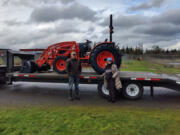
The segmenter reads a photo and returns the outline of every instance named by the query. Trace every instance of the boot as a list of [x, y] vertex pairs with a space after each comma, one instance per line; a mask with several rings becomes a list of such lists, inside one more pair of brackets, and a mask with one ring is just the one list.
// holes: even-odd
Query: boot
[[111, 100], [112, 103], [115, 103], [116, 101], [115, 97], [114, 99], [113, 97]]
[[116, 94], [114, 90], [111, 92], [111, 102], [114, 103], [116, 102]]
[[80, 100], [79, 93], [79, 89], [75, 89], [75, 98], [76, 100]]
[[71, 101], [75, 100], [73, 98], [72, 89], [70, 89], [69, 92], [69, 100]]

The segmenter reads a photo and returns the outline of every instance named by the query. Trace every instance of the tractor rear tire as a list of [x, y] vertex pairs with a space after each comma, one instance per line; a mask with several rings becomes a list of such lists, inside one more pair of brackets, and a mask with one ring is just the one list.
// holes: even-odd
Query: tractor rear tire
[[111, 44], [105, 43], [101, 45], [100, 45], [95, 48], [94, 49], [92, 53], [91, 54], [90, 59], [90, 63], [93, 68], [98, 74], [102, 74], [104, 71], [105, 66], [106, 62], [106, 59], [109, 57], [113, 57], [115, 65], [116, 64], [118, 68], [118, 70], [121, 64], [121, 59], [122, 55], [120, 54], [119, 49], [117, 49], [113, 43]]
[[60, 74], [65, 74], [66, 72], [66, 63], [67, 57], [61, 56], [57, 56], [59, 57], [56, 57], [53, 63], [53, 67], [54, 71]]

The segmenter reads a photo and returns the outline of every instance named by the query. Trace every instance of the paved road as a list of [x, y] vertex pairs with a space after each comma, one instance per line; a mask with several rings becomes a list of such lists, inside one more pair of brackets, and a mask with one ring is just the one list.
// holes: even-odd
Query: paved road
[[110, 103], [106, 101], [106, 100], [99, 97], [96, 90], [97, 85], [80, 85], [81, 93], [81, 100], [79, 101], [75, 101], [71, 102], [67, 100], [68, 94], [68, 88], [67, 84], [61, 84], [39, 83], [26, 83], [18, 82], [8, 86], [0, 86], [0, 106], [11, 106], [18, 105], [16, 106], [33, 105], [40, 105], [67, 106], [72, 105], [93, 106], [110, 106], [108, 105], [119, 107], [133, 107], [162, 108], [166, 109], [167, 108], [171, 108], [180, 109], [180, 92], [177, 92], [172, 90], [161, 88], [155, 88], [155, 94], [154, 98], [151, 98], [149, 88], [145, 88], [144, 95], [142, 99], [137, 101], [131, 101], [124, 99], [120, 99], [115, 103]]

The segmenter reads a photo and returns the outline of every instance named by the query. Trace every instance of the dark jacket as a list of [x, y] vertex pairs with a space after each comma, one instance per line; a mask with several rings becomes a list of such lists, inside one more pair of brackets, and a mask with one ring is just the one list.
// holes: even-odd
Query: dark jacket
[[107, 64], [105, 68], [105, 79], [107, 80], [111, 80], [112, 78], [112, 74], [113, 76], [111, 68], [112, 64]]
[[72, 75], [79, 76], [80, 75], [82, 70], [81, 63], [79, 60], [75, 59], [73, 59], [69, 58], [66, 62], [66, 73], [67, 71], [68, 75]]

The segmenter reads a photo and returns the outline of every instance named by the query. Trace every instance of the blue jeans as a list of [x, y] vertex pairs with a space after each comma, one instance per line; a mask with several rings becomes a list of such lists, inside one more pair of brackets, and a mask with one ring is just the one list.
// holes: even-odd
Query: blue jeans
[[69, 89], [70, 91], [69, 96], [71, 96], [72, 98], [73, 92], [72, 94], [73, 86], [74, 84], [75, 88], [75, 96], [78, 97], [79, 95], [79, 77], [72, 75], [70, 76], [69, 77]]

